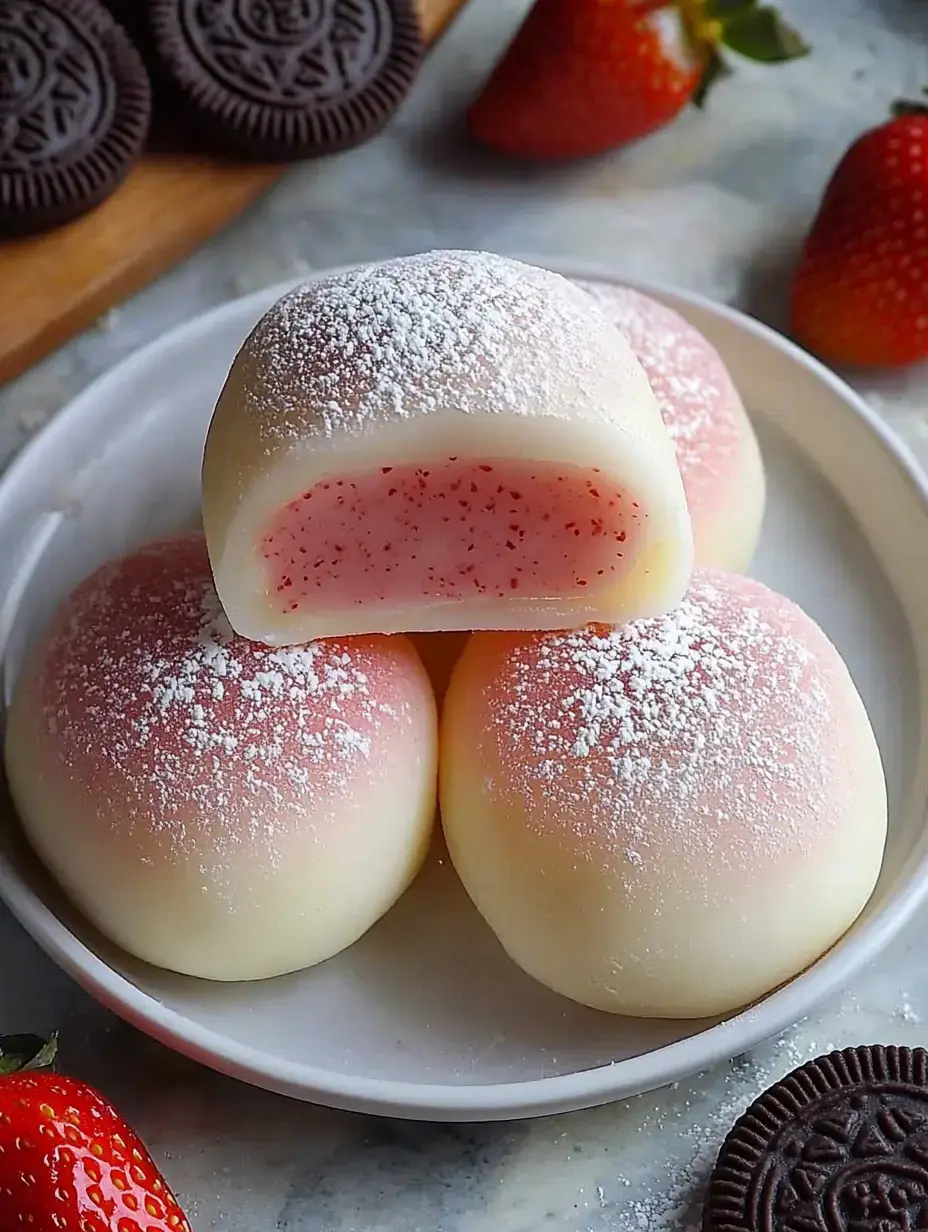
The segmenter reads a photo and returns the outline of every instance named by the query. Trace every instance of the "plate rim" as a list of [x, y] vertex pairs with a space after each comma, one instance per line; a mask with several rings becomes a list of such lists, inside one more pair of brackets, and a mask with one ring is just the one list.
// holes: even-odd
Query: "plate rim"
[[[200, 1025], [143, 990], [91, 951], [19, 877], [4, 853], [0, 851], [0, 896], [21, 925], [59, 967], [110, 1011], [171, 1048], [219, 1072], [270, 1091], [343, 1110], [408, 1119], [465, 1122], [535, 1117], [607, 1103], [674, 1082], [739, 1054], [790, 1027], [886, 947], [905, 926], [928, 895], [928, 849], [912, 864], [905, 883], [847, 944], [840, 944], [814, 965], [758, 1004], [723, 1022], [646, 1053], [588, 1069], [523, 1081], [461, 1085], [363, 1077], [284, 1059], [232, 1040], [215, 1029]], [[620, 283], [673, 303], [687, 303], [748, 333], [820, 379], [866, 427], [877, 446], [890, 456], [900, 479], [909, 483], [928, 517], [928, 477], [909, 448], [845, 380], [778, 331], [732, 306], [663, 281], [626, 277], [610, 263], [514, 252], [513, 257], [573, 277]], [[210, 331], [223, 321], [255, 309], [255, 315], [295, 285], [366, 264], [353, 262], [319, 269], [223, 302], [186, 320], [132, 352], [85, 387], [27, 442], [0, 474], [0, 520], [8, 497], [30, 466], [112, 383], [120, 384], [191, 334]]]

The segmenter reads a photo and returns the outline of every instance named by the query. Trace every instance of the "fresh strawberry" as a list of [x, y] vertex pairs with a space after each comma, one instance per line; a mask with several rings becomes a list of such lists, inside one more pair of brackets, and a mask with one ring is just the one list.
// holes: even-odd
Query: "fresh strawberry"
[[54, 1060], [55, 1040], [43, 1041], [30, 1036], [0, 1037], [0, 1230], [7, 1232], [22, 1228], [40, 1232], [190, 1232], [188, 1222], [140, 1140], [102, 1096], [82, 1082], [56, 1074], [49, 1068]]
[[724, 46], [750, 59], [768, 63], [792, 59], [809, 51], [797, 33], [784, 23], [775, 10], [754, 0], [538, 0], [469, 112], [468, 123], [472, 135], [502, 153], [533, 159], [561, 159], [592, 155], [639, 138], [666, 124], [691, 100], [700, 104], [713, 80], [728, 70], [721, 51]]
[[928, 103], [897, 103], [894, 118], [861, 136], [842, 158], [828, 185], [805, 246], [793, 283], [791, 298], [791, 330], [798, 341], [830, 362], [851, 365], [900, 366], [928, 357]]

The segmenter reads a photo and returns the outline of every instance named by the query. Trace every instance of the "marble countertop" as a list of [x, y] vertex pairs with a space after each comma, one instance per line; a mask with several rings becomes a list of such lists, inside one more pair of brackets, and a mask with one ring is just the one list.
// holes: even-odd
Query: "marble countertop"
[[[749, 66], [721, 85], [704, 114], [693, 111], [640, 146], [589, 164], [541, 171], [510, 168], [463, 146], [458, 127], [462, 109], [525, 7], [525, 0], [475, 0], [429, 60], [413, 96], [388, 132], [361, 150], [291, 172], [262, 202], [188, 261], [0, 393], [0, 466], [86, 383], [141, 344], [214, 303], [314, 267], [435, 247], [457, 246], [602, 260], [632, 276], [656, 277], [738, 305], [775, 325], [781, 324], [784, 286], [824, 181], [851, 138], [884, 115], [890, 99], [926, 84], [928, 17], [918, 0], [829, 0], [828, 4], [781, 2], [814, 43], [814, 56], [776, 71]], [[0, 908], [0, 1030], [61, 1029], [66, 1067], [103, 1087], [136, 1124], [186, 1206], [196, 1232], [310, 1232], [499, 1232], [688, 1232], [696, 1226], [693, 1204], [719, 1142], [740, 1108], [779, 1074], [830, 1046], [867, 1042], [924, 1043], [928, 1008], [928, 915], [922, 914], [898, 943], [845, 993], [777, 1041], [685, 1084], [604, 1109], [526, 1123], [454, 1127], [387, 1122], [299, 1105], [220, 1078], [163, 1050], [95, 1005], [52, 965]], [[928, 465], [928, 369], [855, 382]]]

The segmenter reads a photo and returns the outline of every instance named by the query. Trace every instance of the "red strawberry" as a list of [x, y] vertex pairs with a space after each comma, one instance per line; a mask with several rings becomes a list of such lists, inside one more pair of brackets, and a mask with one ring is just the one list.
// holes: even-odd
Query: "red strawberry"
[[28, 1036], [0, 1037], [0, 1230], [7, 1232], [26, 1227], [32, 1232], [191, 1232], [187, 1220], [140, 1140], [102, 1096], [82, 1082], [55, 1074], [48, 1068], [54, 1059], [55, 1044]]
[[468, 114], [470, 133], [498, 151], [524, 158], [557, 159], [592, 155], [639, 138], [669, 122], [690, 100], [701, 102], [713, 80], [727, 70], [719, 48], [723, 45], [751, 59], [771, 63], [794, 58], [808, 52], [799, 35], [781, 20], [775, 10], [754, 0], [538, 0]]
[[798, 266], [791, 293], [791, 329], [798, 341], [830, 362], [853, 365], [897, 366], [928, 358], [928, 104], [897, 104], [896, 117], [861, 136], [845, 154], [828, 185]]

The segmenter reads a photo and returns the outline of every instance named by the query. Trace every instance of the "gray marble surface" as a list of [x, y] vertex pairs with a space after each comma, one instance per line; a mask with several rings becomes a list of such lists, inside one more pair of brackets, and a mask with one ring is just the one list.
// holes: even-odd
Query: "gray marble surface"
[[[705, 114], [693, 112], [640, 146], [585, 165], [541, 171], [510, 168], [464, 147], [459, 135], [460, 112], [525, 5], [525, 0], [475, 0], [429, 61], [414, 95], [389, 131], [364, 149], [294, 171], [262, 202], [192, 258], [0, 393], [0, 466], [76, 392], [139, 345], [214, 303], [312, 267], [439, 246], [460, 246], [600, 259], [631, 275], [658, 277], [738, 305], [779, 325], [787, 275], [825, 179], [850, 139], [884, 114], [890, 99], [928, 80], [928, 12], [919, 0], [798, 0], [783, 4], [816, 45], [814, 57], [777, 71], [746, 67], [720, 88]], [[525, 1123], [458, 1128], [385, 1122], [303, 1106], [221, 1079], [155, 1046], [87, 999], [0, 909], [0, 1030], [62, 1029], [65, 1065], [106, 1089], [136, 1123], [190, 1212], [194, 1229], [360, 1232], [526, 1232], [555, 1227], [560, 1232], [686, 1232], [694, 1226], [693, 1204], [717, 1144], [740, 1107], [776, 1076], [828, 1046], [860, 1042], [926, 1043], [928, 951], [923, 943], [926, 915], [851, 989], [776, 1042], [678, 1087], [597, 1111]], [[928, 372], [924, 369], [887, 377], [854, 376], [855, 382], [928, 464]]]

